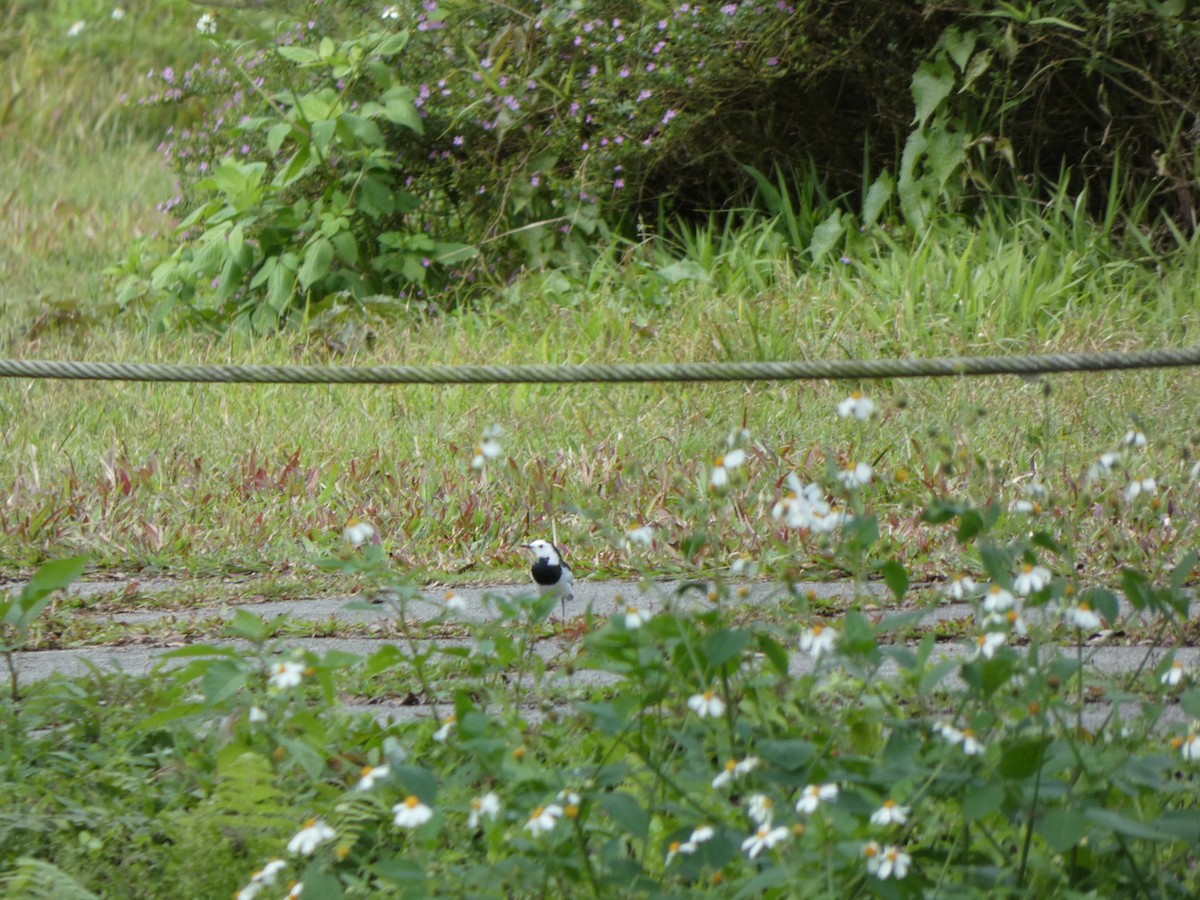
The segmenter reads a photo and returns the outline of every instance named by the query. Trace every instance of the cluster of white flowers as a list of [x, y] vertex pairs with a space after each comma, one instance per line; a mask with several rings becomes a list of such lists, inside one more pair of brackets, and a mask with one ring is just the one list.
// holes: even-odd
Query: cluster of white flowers
[[786, 478], [787, 490], [784, 495], [774, 506], [771, 514], [774, 519], [783, 521], [789, 529], [807, 529], [814, 533], [826, 533], [836, 530], [845, 524], [846, 516], [842, 511], [835, 511], [826, 500], [824, 491], [817, 483], [802, 484], [797, 475], [793, 473]]
[[499, 439], [504, 432], [500, 425], [492, 425], [485, 428], [481, 439], [475, 450], [471, 463], [471, 468], [475, 470], [482, 470], [488, 461], [496, 459], [501, 456], [503, 449]]
[[235, 895], [235, 900], [254, 900], [264, 888], [274, 886], [281, 871], [286, 868], [286, 863], [279, 859], [273, 859], [261, 869], [252, 874], [250, 882]]
[[699, 845], [711, 839], [716, 834], [715, 829], [707, 825], [702, 825], [693, 830], [688, 840], [684, 842], [672, 842], [668, 847], [666, 862], [668, 866], [678, 854], [690, 855], [695, 853]]
[[933, 726], [933, 732], [938, 734], [948, 742], [954, 745], [961, 745], [964, 753], [969, 756], [980, 755], [984, 752], [985, 748], [984, 744], [978, 740], [974, 731], [970, 728], [959, 729], [948, 723], [938, 723]]

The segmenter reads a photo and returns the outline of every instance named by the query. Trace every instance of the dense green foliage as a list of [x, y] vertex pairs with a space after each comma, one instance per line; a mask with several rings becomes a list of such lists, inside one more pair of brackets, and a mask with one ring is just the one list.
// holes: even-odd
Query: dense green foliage
[[1200, 16], [1178, 3], [1111, 3], [1102, 12], [1062, 0], [1028, 7], [819, 3], [685, 3], [401, 4], [363, 14], [352, 4], [315, 4], [269, 46], [216, 40], [214, 63], [185, 72], [158, 71], [156, 101], [202, 107], [203, 115], [172, 133], [163, 147], [181, 179], [182, 238], [166, 260], [125, 271], [121, 302], [147, 294], [164, 299], [159, 318], [181, 311], [210, 320], [245, 316], [261, 332], [297, 308], [315, 313], [338, 302], [445, 304], [530, 267], [575, 271], [616, 235], [643, 240], [716, 210], [816, 208], [818, 224], [794, 241], [801, 263], [833, 259], [848, 230], [907, 229], [918, 240], [934, 216], [974, 211], [980, 200], [1008, 196], [1038, 202], [1065, 188], [1119, 237], [1128, 229], [1181, 236], [1196, 228], [1200, 117]]

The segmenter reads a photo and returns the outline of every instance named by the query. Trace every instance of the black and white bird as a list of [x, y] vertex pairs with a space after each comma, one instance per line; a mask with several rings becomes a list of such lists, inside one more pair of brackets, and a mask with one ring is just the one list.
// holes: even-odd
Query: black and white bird
[[571, 570], [563, 558], [561, 551], [551, 542], [538, 539], [522, 546], [532, 552], [534, 556], [531, 574], [539, 589], [540, 596], [545, 597], [549, 595], [557, 596], [561, 599], [563, 620], [565, 620], [565, 603], [573, 598], [574, 579]]

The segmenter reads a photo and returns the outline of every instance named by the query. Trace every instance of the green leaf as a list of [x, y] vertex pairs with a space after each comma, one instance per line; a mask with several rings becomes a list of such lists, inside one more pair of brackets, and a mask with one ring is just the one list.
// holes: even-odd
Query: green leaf
[[920, 127], [924, 125], [929, 116], [939, 107], [953, 89], [955, 77], [949, 63], [944, 59], [939, 59], [935, 62], [923, 61], [912, 77], [911, 90], [916, 109], [913, 121]]
[[965, 510], [960, 516], [955, 536], [959, 543], [965, 545], [980, 533], [984, 527], [984, 521], [982, 515], [974, 509]]
[[208, 706], [215, 706], [237, 693], [246, 683], [248, 674], [241, 662], [230, 659], [216, 659], [209, 664], [200, 682], [200, 686]]
[[277, 739], [288, 755], [313, 782], [319, 781], [325, 772], [325, 755], [306, 742], [301, 740], [278, 735]]
[[1005, 794], [1004, 785], [992, 782], [966, 791], [962, 804], [962, 809], [964, 817], [967, 822], [974, 822], [979, 821], [997, 812], [1003, 804]]
[[1180, 697], [1180, 705], [1184, 712], [1196, 720], [1200, 720], [1200, 688], [1191, 688], [1183, 693]]
[[1080, 813], [1071, 809], [1056, 809], [1050, 811], [1038, 821], [1035, 830], [1042, 837], [1053, 852], [1060, 853], [1078, 845], [1086, 831], [1087, 819]]
[[292, 45], [290, 46], [276, 46], [276, 52], [285, 59], [303, 66], [313, 64], [320, 61], [320, 57], [317, 52], [307, 48]]
[[756, 634], [757, 646], [780, 676], [786, 676], [789, 669], [789, 656], [785, 647], [772, 638], [764, 634]]
[[278, 122], [269, 129], [267, 137], [267, 147], [273, 155], [279, 151], [284, 141], [291, 133], [293, 129], [292, 122]]
[[1105, 589], [1099, 588], [1084, 592], [1083, 596], [1089, 606], [1111, 624], [1118, 620], [1119, 612], [1119, 601], [1115, 594]]
[[751, 634], [744, 629], [721, 630], [710, 636], [705, 645], [704, 656], [709, 666], [713, 669], [717, 669], [725, 663], [738, 657], [750, 641]]
[[1087, 810], [1086, 815], [1088, 820], [1095, 824], [1108, 829], [1115, 833], [1134, 838], [1158, 841], [1170, 841], [1175, 840], [1174, 836], [1158, 829], [1147, 823], [1126, 817], [1112, 810], [1095, 808]]
[[269, 635], [268, 625], [263, 619], [243, 609], [236, 609], [232, 621], [228, 624], [228, 630], [234, 635], [255, 643], [262, 643]]
[[841, 213], [840, 209], [835, 209], [827, 218], [814, 228], [808, 250], [811, 259], [814, 264], [818, 263], [838, 246], [845, 231], [845, 226], [841, 220]]
[[978, 34], [972, 30], [963, 34], [957, 27], [951, 26], [941, 35], [941, 43], [950, 57], [961, 71], [964, 69], [974, 49]]
[[409, 31], [403, 30], [389, 36], [381, 42], [379, 46], [374, 50], [375, 54], [382, 57], [387, 57], [395, 55], [401, 52], [407, 44], [409, 37]]
[[684, 282], [690, 282], [702, 284], [709, 282], [709, 275], [701, 265], [693, 260], [681, 260], [658, 269], [658, 275], [672, 285]]
[[626, 792], [609, 792], [601, 795], [599, 802], [618, 827], [627, 833], [642, 839], [647, 838], [650, 822], [649, 815], [639, 802]]
[[894, 180], [888, 171], [884, 169], [871, 185], [865, 196], [861, 215], [863, 225], [868, 228], [872, 227], [877, 221], [884, 207], [894, 193]]
[[969, 508], [961, 503], [940, 498], [933, 500], [927, 508], [921, 514], [922, 521], [932, 524], [943, 524], [963, 514]]
[[1047, 744], [1044, 738], [1031, 738], [1017, 741], [1004, 746], [998, 769], [1000, 774], [1007, 779], [1025, 779], [1036, 773], [1041, 766]]
[[305, 871], [301, 881], [303, 888], [302, 895], [308, 900], [342, 900], [344, 895], [341, 884], [337, 877], [324, 869], [325, 864], [316, 859]]
[[908, 574], [904, 566], [896, 560], [890, 560], [881, 566], [881, 572], [885, 582], [898, 602], [902, 600], [909, 587], [909, 579]]
[[325, 155], [336, 131], [337, 125], [336, 119], [322, 119], [312, 123], [311, 130], [313, 144], [319, 153]]
[[[422, 883], [426, 880], [425, 867], [419, 863], [406, 859], [396, 858], [373, 864], [369, 867], [372, 872], [383, 880], [403, 885], [417, 885]], [[307, 893], [307, 882], [304, 892]]]
[[304, 259], [297, 276], [301, 286], [306, 290], [310, 289], [312, 285], [327, 275], [330, 270], [334, 256], [334, 249], [332, 244], [326, 237], [319, 237], [308, 245], [305, 251]]
[[1172, 591], [1180, 591], [1185, 587], [1197, 563], [1197, 551], [1193, 549], [1187, 551], [1172, 571], [1170, 577], [1170, 583]]
[[974, 55], [969, 64], [966, 71], [960, 93], [967, 91], [977, 79], [990, 69], [993, 56], [991, 49], [985, 49]]
[[810, 742], [798, 739], [781, 739], [777, 740], [768, 739], [759, 742], [755, 748], [756, 755], [787, 772], [798, 772], [809, 764], [815, 756], [815, 748]]
[[22, 635], [46, 606], [56, 591], [66, 588], [81, 575], [88, 560], [84, 555], [47, 562], [39, 568], [23, 588], [15, 601], [6, 605], [4, 622], [15, 627]]

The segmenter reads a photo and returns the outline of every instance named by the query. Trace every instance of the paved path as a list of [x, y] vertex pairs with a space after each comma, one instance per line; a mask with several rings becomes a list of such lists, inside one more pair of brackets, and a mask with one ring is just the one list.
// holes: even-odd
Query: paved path
[[[125, 611], [91, 613], [85, 608], [75, 614], [117, 624], [178, 626], [167, 630], [186, 634], [195, 623], [216, 617], [229, 619], [240, 609], [268, 619], [285, 613], [294, 621], [343, 624], [350, 630], [396, 622], [395, 610], [385, 601], [364, 607], [364, 596], [341, 596], [250, 603], [236, 597], [172, 611], [139, 608], [139, 596], [153, 595], [159, 601], [173, 597], [212, 596], [217, 583], [205, 582], [203, 592], [193, 583], [161, 580], [136, 582], [79, 582], [70, 592], [84, 598], [103, 596], [110, 608], [114, 597], [121, 597]], [[21, 653], [16, 655], [17, 676], [26, 683], [58, 673], [68, 676], [85, 675], [94, 666], [139, 675], [153, 670], [163, 654], [184, 644], [166, 637], [146, 643]], [[657, 611], [672, 604], [686, 609], [711, 605], [703, 590], [681, 591], [678, 582], [581, 582], [568, 612], [569, 623], [578, 621], [588, 607], [600, 618], [621, 611], [630, 603]], [[935, 595], [931, 586], [916, 585], [905, 600], [914, 598], [929, 605], [896, 605], [884, 586], [871, 583], [859, 605], [886, 630], [888, 620], [902, 615], [906, 626], [970, 618], [974, 612], [970, 604], [930, 602]], [[557, 663], [575, 655], [579, 632], [572, 628], [537, 642], [536, 649], [552, 671], [544, 687], [549, 696], [562, 696], [617, 681], [611, 674], [575, 667], [569, 677]], [[1087, 664], [1109, 674], [1127, 673], [1147, 665], [1152, 668], [1167, 650], [1146, 646], [1111, 645], [1102, 636], [1092, 639], [1084, 654]], [[495, 599], [530, 595], [525, 584], [457, 588], [465, 606], [453, 620], [476, 624], [496, 617]], [[335, 649], [366, 656], [398, 638], [393, 637], [284, 637], [278, 643], [322, 654]], [[777, 584], [750, 582], [732, 586], [723, 602], [745, 608], [747, 616], [775, 609], [788, 590]], [[796, 586], [797, 593], [813, 597], [819, 605], [837, 608], [853, 600], [853, 586], [845, 583], [815, 583]], [[426, 622], [442, 616], [445, 588], [436, 588], [406, 605], [406, 616], [413, 622]], [[354, 706], [397, 719], [430, 715], [429, 707], [384, 704]], [[961, 656], [969, 650], [964, 640], [939, 642], [938, 656]], [[795, 649], [788, 668], [797, 675], [813, 670], [812, 660]], [[1200, 663], [1200, 648], [1179, 648], [1175, 657], [1191, 668]], [[223, 643], [237, 647], [237, 641], [197, 638], [187, 643]], [[433, 641], [440, 646], [463, 645], [463, 637]], [[888, 661], [880, 673], [885, 677], [896, 672], [895, 664]], [[1103, 716], [1109, 707], [1098, 703], [1094, 714]], [[1181, 715], [1176, 706], [1167, 714], [1172, 721]], [[239, 586], [231, 584], [228, 589], [233, 595]], [[1123, 605], [1123, 616], [1133, 612]]]

